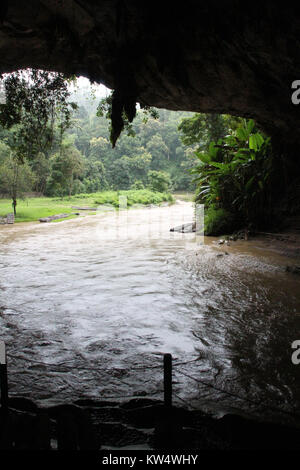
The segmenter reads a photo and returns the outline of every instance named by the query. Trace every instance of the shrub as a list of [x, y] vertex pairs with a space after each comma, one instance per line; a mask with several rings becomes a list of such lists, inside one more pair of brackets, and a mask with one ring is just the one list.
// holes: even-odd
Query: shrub
[[[199, 162], [190, 172], [196, 175], [195, 181], [197, 185], [196, 201], [202, 203], [212, 209], [208, 213], [213, 222], [216, 218], [216, 225], [221, 224], [224, 214], [234, 214], [235, 219], [239, 221], [240, 225], [248, 227], [261, 225], [269, 215], [272, 201], [273, 157], [270, 139], [258, 131], [253, 120], [245, 121], [234, 131], [223, 139], [219, 139], [217, 143], [211, 142], [207, 152], [195, 152]], [[221, 207], [225, 212], [216, 211], [216, 202], [221, 210]]]
[[73, 185], [73, 190], [74, 194], [78, 194], [83, 193], [86, 191], [86, 187], [85, 184], [78, 179], [75, 179]]
[[153, 191], [162, 192], [166, 192], [170, 189], [171, 185], [171, 181], [170, 176], [169, 174], [163, 171], [160, 171], [150, 170], [147, 175], [149, 184], [149, 189]]
[[131, 185], [130, 189], [135, 190], [141, 190], [145, 188], [143, 182], [141, 180], [137, 180]]
[[148, 189], [143, 189], [139, 190], [126, 190], [115, 192], [117, 191], [107, 191], [100, 193], [95, 194], [96, 198], [93, 203], [98, 205], [105, 204], [113, 204], [116, 208], [119, 207], [119, 196], [127, 196], [127, 206], [129, 207], [135, 204], [158, 204], [164, 201], [174, 202], [173, 196], [168, 193], [163, 193], [153, 192]]
[[229, 212], [224, 209], [220, 208], [216, 208], [211, 206], [205, 211], [204, 218], [204, 231], [205, 235], [217, 236], [222, 234], [229, 233], [233, 232], [236, 227], [236, 222], [234, 216]]

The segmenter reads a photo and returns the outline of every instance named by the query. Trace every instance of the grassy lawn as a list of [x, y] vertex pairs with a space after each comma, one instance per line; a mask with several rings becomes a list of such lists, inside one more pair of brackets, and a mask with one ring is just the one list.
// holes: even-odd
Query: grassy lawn
[[[78, 211], [71, 206], [98, 208], [96, 207], [103, 204], [111, 204], [115, 207], [118, 207], [119, 201], [119, 195], [127, 196], [127, 204], [129, 207], [135, 204], [159, 204], [165, 201], [174, 202], [172, 195], [165, 193], [152, 192], [148, 190], [129, 190], [127, 191], [109, 191], [87, 194], [80, 194], [75, 196], [60, 198], [38, 197], [34, 197], [23, 200], [18, 200], [17, 207], [17, 213], [16, 222], [22, 222], [37, 221], [41, 218], [62, 213], [67, 213], [71, 215], [68, 218], [76, 217], [71, 214]], [[0, 216], [4, 216], [8, 213], [13, 213], [11, 200], [7, 199], [0, 199]], [[86, 211], [88, 215], [92, 211]]]

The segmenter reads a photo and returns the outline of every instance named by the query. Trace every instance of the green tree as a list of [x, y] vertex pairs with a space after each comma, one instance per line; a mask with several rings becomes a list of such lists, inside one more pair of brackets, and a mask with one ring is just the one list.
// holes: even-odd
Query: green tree
[[135, 180], [133, 184], [130, 187], [130, 189], [135, 190], [140, 190], [145, 189], [145, 187], [142, 181], [140, 180]]
[[9, 196], [12, 200], [13, 211], [15, 216], [17, 215], [16, 209], [17, 205], [17, 199], [24, 197], [25, 193], [31, 191], [33, 187], [35, 181], [35, 177], [28, 163], [22, 164], [19, 162], [17, 157], [11, 152], [8, 158], [3, 161], [0, 167], [0, 188], [1, 194]]
[[69, 198], [73, 193], [74, 180], [84, 173], [84, 161], [82, 156], [78, 150], [71, 144], [64, 144], [59, 152], [57, 153], [51, 158], [51, 175], [47, 183], [47, 190], [46, 188], [47, 195], [58, 195], [63, 196], [68, 194]]
[[112, 188], [117, 190], [118, 189], [128, 189], [132, 183], [132, 176], [131, 172], [130, 157], [124, 156], [119, 159], [114, 161], [110, 168], [109, 175], [109, 180]]
[[8, 144], [20, 161], [24, 162], [24, 158], [32, 159], [40, 152], [46, 153], [52, 145], [54, 136], [55, 122], [57, 122], [61, 135], [70, 126], [71, 120], [71, 110], [77, 107], [75, 103], [70, 103], [68, 100], [70, 93], [68, 85], [70, 79], [66, 76], [60, 73], [31, 69], [21, 70], [8, 74], [2, 75], [2, 80], [5, 90], [6, 102], [0, 105], [0, 124], [7, 129], [11, 129], [11, 138]]
[[149, 188], [154, 191], [161, 192], [166, 192], [170, 189], [171, 183], [170, 177], [168, 173], [161, 171], [150, 170], [148, 173]]
[[114, 189], [128, 189], [132, 185], [135, 180], [140, 180], [143, 184], [147, 184], [147, 174], [150, 168], [151, 160], [151, 156], [144, 148], [140, 148], [138, 154], [131, 157], [123, 156], [119, 159], [115, 160], [110, 167], [109, 176], [109, 181], [111, 185]]
[[130, 158], [130, 166], [133, 180], [135, 179], [140, 180], [145, 184], [146, 184], [147, 178], [147, 174], [150, 168], [152, 158], [151, 154], [145, 151], [145, 149], [141, 148], [141, 153]]
[[160, 134], [156, 134], [149, 140], [146, 147], [148, 152], [152, 155], [152, 169], [163, 169], [166, 167], [167, 161], [169, 158], [169, 150], [162, 138]]
[[181, 134], [181, 139], [184, 144], [189, 146], [192, 145], [196, 145], [199, 150], [207, 150], [212, 141], [216, 142], [221, 139], [233, 129], [235, 129], [238, 123], [241, 122], [240, 118], [236, 118], [228, 115], [195, 113], [192, 117], [183, 119], [178, 127]]
[[83, 182], [85, 187], [86, 192], [95, 192], [100, 190], [104, 190], [108, 188], [108, 185], [106, 177], [106, 171], [104, 165], [101, 161], [93, 160], [90, 159], [85, 161], [85, 169], [84, 178]]
[[1, 141], [0, 142], [0, 165], [4, 162], [6, 158], [10, 155], [11, 151], [9, 147], [5, 142]]
[[30, 166], [35, 175], [36, 175], [34, 189], [37, 192], [43, 194], [45, 190], [46, 186], [47, 180], [50, 174], [50, 163], [48, 158], [46, 158], [45, 154], [41, 152], [39, 152], [34, 159], [30, 162]]

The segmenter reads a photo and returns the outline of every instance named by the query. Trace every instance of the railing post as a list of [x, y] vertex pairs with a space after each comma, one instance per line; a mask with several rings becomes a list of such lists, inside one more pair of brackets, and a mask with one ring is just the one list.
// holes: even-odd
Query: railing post
[[4, 341], [0, 341], [0, 382], [1, 400], [1, 404], [2, 410], [7, 410], [8, 408], [8, 388], [7, 373], [7, 369], [6, 354], [5, 345]]
[[172, 407], [172, 355], [170, 354], [164, 354], [164, 405], [169, 408]]

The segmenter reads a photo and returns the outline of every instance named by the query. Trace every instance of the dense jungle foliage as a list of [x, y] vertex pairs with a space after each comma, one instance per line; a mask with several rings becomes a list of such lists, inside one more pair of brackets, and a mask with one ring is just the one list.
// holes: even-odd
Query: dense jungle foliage
[[179, 136], [178, 126], [183, 117], [190, 116], [190, 113], [150, 109], [138, 110], [134, 123], [126, 125], [126, 129], [113, 149], [110, 141], [109, 98], [100, 100], [96, 96], [90, 84], [71, 86], [72, 80], [59, 74], [31, 70], [18, 72], [4, 77], [2, 81], [6, 94], [6, 102], [0, 105], [0, 191], [3, 196], [11, 196], [13, 200], [29, 192], [52, 197], [62, 197], [77, 194], [111, 190], [146, 189], [163, 192], [174, 190], [193, 190], [192, 177], [188, 170], [194, 166], [196, 158], [191, 147], [184, 145]]
[[266, 136], [258, 129], [253, 120], [235, 119], [228, 130], [228, 134], [215, 140], [210, 139], [210, 141], [204, 150], [198, 149], [195, 153], [199, 163], [190, 171], [195, 175], [196, 189], [196, 202], [205, 204], [205, 230], [207, 234], [214, 234], [227, 233], [235, 229], [243, 227], [251, 230], [255, 226], [261, 225], [269, 218], [272, 211], [272, 191], [274, 175], [273, 155], [270, 138]]
[[113, 149], [111, 143], [111, 94], [101, 99], [96, 96], [95, 89], [88, 83], [78, 86], [74, 85], [75, 79], [55, 73], [27, 70], [1, 77], [6, 99], [0, 103], [0, 191], [2, 196], [11, 197], [15, 211], [17, 199], [30, 192], [51, 197], [61, 197], [105, 191], [132, 190], [144, 190], [165, 193], [176, 190], [183, 191], [195, 191], [195, 201], [205, 204], [205, 230], [207, 234], [219, 234], [243, 227], [249, 229], [269, 221], [273, 203], [276, 165], [270, 140], [257, 126], [254, 121], [226, 115], [175, 112], [153, 108], [139, 109], [133, 122], [129, 123], [124, 116], [124, 130]]

